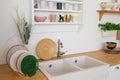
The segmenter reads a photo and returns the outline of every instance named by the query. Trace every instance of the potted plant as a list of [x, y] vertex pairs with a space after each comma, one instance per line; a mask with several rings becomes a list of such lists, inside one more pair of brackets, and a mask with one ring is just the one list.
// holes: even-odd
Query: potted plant
[[104, 37], [105, 36], [115, 36], [118, 29], [119, 31], [120, 29], [120, 24], [118, 24], [111, 22], [107, 22], [103, 24], [101, 24], [99, 23], [98, 25], [102, 31]]

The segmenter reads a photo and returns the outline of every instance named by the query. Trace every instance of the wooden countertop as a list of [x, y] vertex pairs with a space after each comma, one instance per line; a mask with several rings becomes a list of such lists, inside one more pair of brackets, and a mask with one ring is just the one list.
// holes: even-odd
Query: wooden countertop
[[[25, 76], [19, 73], [17, 73], [11, 70], [7, 64], [3, 64], [5, 65], [0, 65], [0, 80], [48, 80], [46, 76], [39, 70], [37, 72], [34, 76], [31, 77]], [[73, 54], [60, 57], [62, 58], [60, 59], [72, 57], [85, 55], [88, 56], [95, 58], [104, 62], [110, 64], [110, 66], [114, 66], [115, 65], [120, 64], [120, 54], [110, 54], [103, 52], [105, 51], [99, 50], [101, 51], [95, 51], [83, 53]], [[53, 60], [57, 58], [53, 58], [52, 60]]]

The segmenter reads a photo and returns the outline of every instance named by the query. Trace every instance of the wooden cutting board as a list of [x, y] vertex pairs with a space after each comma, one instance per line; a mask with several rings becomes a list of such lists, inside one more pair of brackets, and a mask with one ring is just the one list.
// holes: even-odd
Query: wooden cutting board
[[40, 40], [37, 45], [36, 48], [36, 53], [39, 58], [45, 60], [51, 59], [56, 53], [57, 51], [56, 47], [56, 43], [52, 40], [47, 38], [43, 38], [45, 39]]

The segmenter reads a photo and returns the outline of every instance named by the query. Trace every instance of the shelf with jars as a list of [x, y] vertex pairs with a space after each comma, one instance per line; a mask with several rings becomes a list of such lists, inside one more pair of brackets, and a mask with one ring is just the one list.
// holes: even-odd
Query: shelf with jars
[[[44, 26], [48, 25], [51, 26], [56, 25], [61, 25], [65, 27], [70, 25], [74, 26], [78, 25], [77, 26], [83, 25], [83, 1], [81, 0], [32, 0], [32, 25], [35, 26], [39, 26], [37, 25], [41, 26], [46, 25]], [[57, 27], [59, 26], [55, 26]]]

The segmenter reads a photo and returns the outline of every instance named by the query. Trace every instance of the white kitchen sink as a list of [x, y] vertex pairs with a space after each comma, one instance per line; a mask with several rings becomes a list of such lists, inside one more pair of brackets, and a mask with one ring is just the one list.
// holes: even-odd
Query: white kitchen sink
[[39, 69], [47, 76], [49, 80], [91, 80], [96, 79], [103, 76], [103, 77], [107, 75], [105, 74], [107, 74], [109, 65], [105, 63], [90, 57], [86, 56], [78, 56], [80, 57], [75, 57], [63, 59], [49, 61], [41, 62], [39, 64]]
[[44, 74], [45, 72], [46, 76], [51, 77], [59, 76], [62, 75], [76, 71], [79, 71], [79, 69], [70, 64], [63, 60], [57, 60], [53, 61], [41, 62], [39, 63], [39, 67], [43, 72]]
[[100, 61], [96, 59], [86, 56], [78, 56], [80, 57], [76, 57], [65, 59], [66, 61], [73, 64], [74, 65], [78, 66], [79, 68], [86, 69], [90, 68], [99, 67], [106, 64], [106, 63]]

